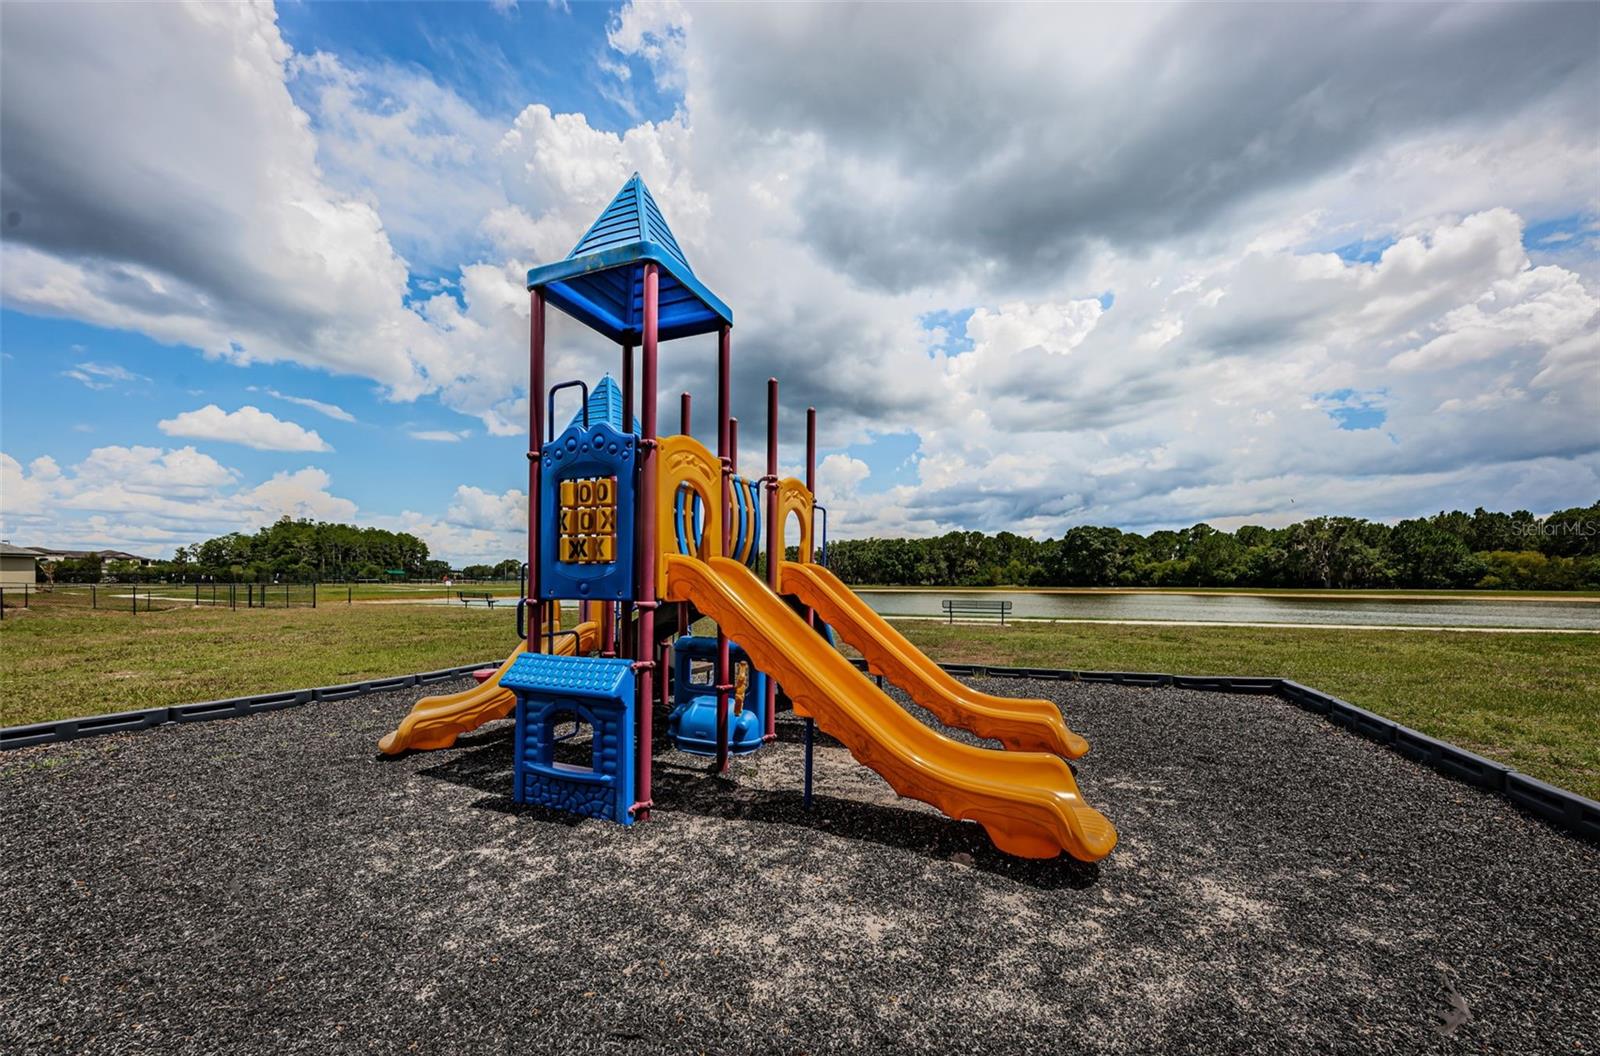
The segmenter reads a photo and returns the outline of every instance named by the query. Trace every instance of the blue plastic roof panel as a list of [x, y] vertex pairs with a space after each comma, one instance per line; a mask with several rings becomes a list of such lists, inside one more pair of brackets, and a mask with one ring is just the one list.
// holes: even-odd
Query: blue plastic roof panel
[[[589, 393], [588, 414], [588, 424], [606, 423], [619, 432], [631, 432], [637, 435], [637, 421], [631, 431], [623, 428], [623, 395], [617, 383], [610, 374], [606, 372]], [[583, 425], [583, 410], [581, 406], [570, 420], [566, 429]]]
[[642, 339], [644, 264], [651, 261], [660, 266], [658, 339], [664, 340], [716, 331], [732, 322], [732, 310], [699, 281], [643, 180], [635, 173], [582, 237], [565, 260], [529, 270], [528, 289], [543, 288], [547, 302], [621, 344]]
[[630, 661], [625, 659], [582, 657], [548, 654], [522, 653], [501, 680], [500, 685], [515, 691], [551, 693], [605, 699], [615, 699], [631, 695], [633, 673]]

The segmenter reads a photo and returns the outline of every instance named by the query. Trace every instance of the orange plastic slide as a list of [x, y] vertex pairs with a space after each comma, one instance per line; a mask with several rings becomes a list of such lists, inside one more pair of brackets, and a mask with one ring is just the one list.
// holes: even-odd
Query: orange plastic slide
[[744, 566], [727, 558], [700, 559], [664, 554], [668, 601], [690, 601], [744, 647], [756, 666], [778, 680], [792, 700], [798, 714], [813, 718], [822, 730], [845, 744], [857, 760], [879, 772], [900, 795], [928, 802], [952, 818], [978, 822], [1001, 851], [1025, 858], [1052, 858], [1063, 852], [1089, 862], [1105, 857], [1116, 843], [1116, 833], [1109, 821], [1082, 800], [1069, 766], [1058, 756], [1045, 753], [990, 750], [951, 740], [918, 721], [826, 642]]
[[[382, 753], [394, 755], [409, 750], [433, 750], [452, 747], [458, 736], [510, 714], [515, 705], [515, 695], [499, 685], [500, 680], [527, 647], [521, 642], [491, 678], [474, 688], [453, 694], [427, 697], [417, 702], [395, 730], [383, 737], [377, 745]], [[561, 633], [554, 640], [554, 652], [563, 655], [593, 652], [599, 640], [599, 623], [585, 622], [577, 625], [574, 633]]]
[[1073, 760], [1088, 752], [1088, 742], [1067, 727], [1056, 704], [1040, 699], [1006, 698], [980, 692], [962, 684], [932, 661], [826, 568], [815, 564], [784, 562], [780, 567], [780, 593], [794, 596], [818, 613], [837, 635], [863, 655], [872, 674], [883, 674], [944, 723], [1002, 743], [1010, 750], [1051, 752]]

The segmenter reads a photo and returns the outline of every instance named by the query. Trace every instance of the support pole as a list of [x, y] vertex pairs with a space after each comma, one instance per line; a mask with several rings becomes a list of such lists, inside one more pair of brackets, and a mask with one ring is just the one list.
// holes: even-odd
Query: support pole
[[805, 483], [807, 488], [815, 496], [816, 454], [816, 407], [808, 407], [806, 422], [806, 474]]
[[527, 564], [528, 610], [526, 649], [529, 653], [538, 653], [544, 624], [544, 610], [539, 576], [542, 528], [540, 495], [542, 471], [541, 458], [544, 439], [545, 367], [545, 297], [542, 289], [534, 289], [530, 295], [529, 390], [528, 507], [529, 511]]
[[[635, 346], [631, 341], [623, 343], [622, 368], [622, 428], [624, 433], [634, 432], [635, 416], [634, 412], [635, 396], [634, 370]], [[632, 599], [619, 603], [620, 636], [613, 630], [613, 652], [626, 658], [637, 659], [641, 657], [632, 640], [635, 632], [635, 607]]]
[[[778, 380], [770, 377], [767, 384], [768, 423], [767, 434], [768, 527], [767, 573], [769, 586], [775, 594], [778, 589], [779, 566], [783, 558], [783, 530], [778, 517]], [[775, 723], [776, 691], [774, 680], [769, 677], [766, 681], [765, 721], [764, 741], [776, 741]]]
[[[816, 407], [808, 407], [806, 425], [806, 487], [815, 497], [816, 453]], [[808, 810], [812, 804], [814, 720], [808, 716], [805, 720], [805, 746], [804, 805]], [[806, 610], [806, 622], [815, 632], [816, 626], [815, 610], [808, 606]]]
[[673, 645], [668, 641], [662, 641], [655, 650], [656, 670], [659, 674], [658, 705], [664, 714], [669, 714], [671, 702], [669, 694], [671, 690], [669, 674], [672, 670], [673, 656]]
[[[723, 537], [719, 541], [721, 555], [727, 556], [731, 549], [732, 518], [729, 514], [732, 496], [732, 484], [730, 471], [731, 369], [731, 327], [725, 324], [719, 330], [718, 363], [718, 431], [717, 452], [722, 465], [718, 499]], [[717, 703], [716, 720], [716, 769], [718, 773], [726, 772], [729, 765], [729, 721], [732, 687], [729, 638], [719, 623], [715, 667]]]
[[640, 609], [636, 660], [645, 662], [639, 676], [639, 769], [635, 818], [647, 821], [652, 801], [653, 665], [656, 658], [655, 625], [658, 562], [656, 530], [658, 496], [657, 435], [657, 387], [659, 295], [659, 266], [652, 261], [644, 264], [643, 295], [642, 386], [640, 408], [641, 487], [636, 508], [642, 520], [638, 558]]
[[628, 432], [634, 430], [635, 418], [634, 410], [635, 396], [634, 368], [635, 346], [631, 341], [623, 344], [622, 379], [622, 394], [623, 404], [622, 409], [623, 431]]
[[[692, 398], [690, 393], [684, 391], [680, 396], [680, 433], [686, 436], [692, 435]], [[677, 607], [677, 634], [687, 634], [689, 621], [688, 617], [690, 605], [686, 602], [680, 602]], [[669, 668], [663, 666], [660, 670], [661, 692], [662, 706], [666, 708], [668, 701], [667, 685]], [[694, 524], [692, 507], [690, 511], [690, 525]], [[676, 495], [670, 500], [676, 503]]]
[[813, 802], [813, 766], [814, 744], [814, 721], [808, 717], [805, 721], [804, 734], [804, 765], [803, 808], [811, 809]]

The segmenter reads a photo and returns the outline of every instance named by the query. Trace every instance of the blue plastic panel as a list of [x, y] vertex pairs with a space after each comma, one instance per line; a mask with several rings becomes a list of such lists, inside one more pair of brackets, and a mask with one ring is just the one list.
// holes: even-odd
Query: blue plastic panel
[[[602, 421], [583, 428], [580, 421], [543, 447], [540, 510], [541, 527], [540, 592], [544, 599], [627, 600], [633, 598], [635, 558], [637, 438]], [[596, 482], [608, 482], [609, 500], [571, 496], [572, 502], [564, 502], [563, 482], [572, 482], [574, 491], [581, 491], [585, 481], [596, 491]], [[583, 553], [574, 555], [567, 544], [584, 540]]]
[[623, 695], [632, 696], [633, 674], [630, 661], [622, 658], [601, 658], [529, 653], [522, 653], [501, 680], [500, 685], [514, 691], [607, 699], [614, 699]]

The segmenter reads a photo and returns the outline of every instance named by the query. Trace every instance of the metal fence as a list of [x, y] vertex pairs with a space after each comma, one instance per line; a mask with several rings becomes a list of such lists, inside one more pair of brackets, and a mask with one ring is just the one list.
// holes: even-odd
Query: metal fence
[[408, 602], [424, 604], [511, 609], [525, 589], [525, 580], [470, 580], [457, 578], [447, 582], [352, 581], [291, 583], [199, 582], [62, 583], [22, 585], [0, 589], [0, 619], [21, 609], [69, 610], [74, 609], [142, 614], [185, 609], [242, 610], [264, 608], [313, 608], [335, 604], [347, 605], [365, 602]]
[[[230, 610], [265, 608], [317, 607], [323, 587], [316, 583], [211, 583], [189, 584], [121, 583], [32, 585], [0, 589], [0, 619], [9, 610], [29, 609], [56, 610], [76, 609], [127, 613], [132, 615], [201, 608], [218, 608]], [[342, 590], [338, 600], [347, 600]]]

